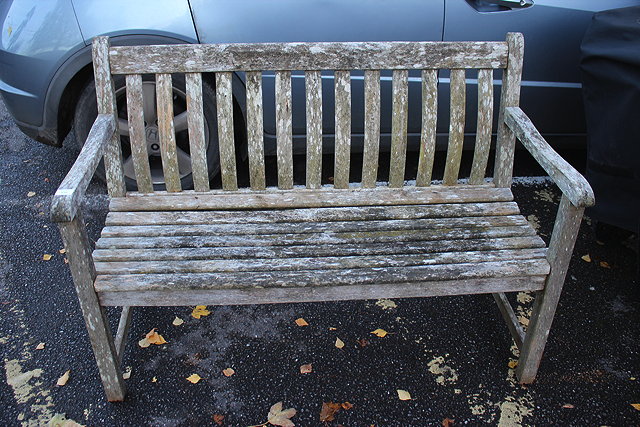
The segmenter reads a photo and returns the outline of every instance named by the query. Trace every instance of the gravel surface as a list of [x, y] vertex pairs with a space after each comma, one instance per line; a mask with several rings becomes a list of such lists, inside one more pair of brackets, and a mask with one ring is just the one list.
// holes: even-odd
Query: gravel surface
[[[0, 386], [0, 424], [5, 425], [45, 425], [58, 413], [79, 423], [92, 426], [161, 426], [216, 425], [213, 415], [224, 416], [221, 426], [244, 426], [266, 422], [269, 407], [280, 401], [298, 411], [292, 419], [296, 425], [393, 426], [439, 426], [445, 418], [456, 420], [454, 425], [514, 425], [631, 426], [640, 424], [640, 412], [630, 405], [640, 402], [640, 294], [636, 276], [635, 254], [620, 243], [622, 237], [611, 232], [605, 242], [597, 243], [588, 216], [584, 222], [536, 384], [526, 387], [517, 384], [508, 363], [516, 358], [511, 338], [490, 295], [437, 298], [227, 307], [209, 307], [211, 314], [198, 320], [191, 316], [192, 307], [136, 308], [123, 366], [131, 368], [126, 402], [110, 404], [105, 399], [64, 256], [58, 231], [47, 215], [50, 198], [78, 153], [70, 136], [63, 150], [45, 146], [26, 138], [12, 122], [4, 106], [0, 104], [0, 343], [5, 374]], [[559, 193], [546, 179], [523, 180], [513, 188], [524, 213], [548, 241]], [[91, 184], [85, 214], [91, 237], [97, 238], [107, 205], [102, 184]], [[338, 411], [333, 422], [320, 423], [319, 416], [323, 402], [349, 402], [354, 407]], [[136, 344], [154, 327], [169, 343], [144, 349]], [[527, 317], [532, 297], [520, 292], [511, 299], [518, 314]], [[58, 378], [71, 369], [70, 379], [65, 386], [55, 386]], [[380, 339], [369, 332], [381, 327], [390, 334]], [[408, 391], [413, 399], [401, 402], [396, 390]], [[203, 378], [195, 385], [184, 379], [194, 373]], [[300, 374], [302, 364], [312, 364], [312, 373]], [[535, 172], [536, 168], [524, 164], [517, 172]], [[310, 325], [299, 327], [294, 321], [302, 316]], [[222, 374], [225, 367], [236, 371], [230, 378]], [[109, 310], [113, 327], [119, 313]], [[185, 320], [181, 326], [173, 326], [175, 316]], [[345, 343], [342, 349], [335, 348], [336, 337]], [[589, 253], [591, 263], [580, 259]]]

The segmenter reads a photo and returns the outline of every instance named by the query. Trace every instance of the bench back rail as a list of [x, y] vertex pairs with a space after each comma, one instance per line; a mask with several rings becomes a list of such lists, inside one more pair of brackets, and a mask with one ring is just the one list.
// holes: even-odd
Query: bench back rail
[[[491, 143], [494, 104], [493, 69], [503, 69], [502, 90], [499, 114], [498, 145], [494, 182], [499, 187], [510, 187], [515, 139], [509, 128], [503, 124], [504, 108], [518, 105], [523, 43], [521, 34], [509, 33], [505, 42], [360, 42], [187, 45], [110, 47], [108, 37], [97, 37], [93, 46], [99, 114], [117, 115], [112, 75], [126, 75], [128, 133], [131, 144], [131, 155], [139, 193], [154, 193], [146, 144], [143, 104], [142, 75], [155, 74], [158, 130], [166, 192], [182, 192], [180, 180], [180, 150], [176, 150], [172, 93], [172, 74], [185, 73], [190, 159], [195, 191], [202, 192], [210, 190], [203, 116], [203, 101], [203, 82], [202, 73], [214, 73], [215, 84], [219, 161], [223, 190], [233, 191], [238, 189], [234, 127], [233, 73], [243, 73], [246, 111], [245, 113], [250, 183], [251, 190], [265, 190], [263, 72], [275, 72], [275, 117], [278, 189], [294, 188], [292, 133], [292, 71], [304, 72], [306, 99], [306, 189], [321, 189], [323, 126], [323, 73], [332, 72], [334, 82], [335, 140], [334, 189], [349, 189], [352, 130], [352, 71], [364, 72], [364, 143], [361, 187], [375, 188], [378, 174], [381, 108], [380, 84], [381, 70], [392, 70], [392, 111], [391, 154], [388, 187], [404, 187], [407, 155], [407, 125], [409, 114], [409, 70], [421, 70], [421, 132], [416, 187], [431, 186], [436, 141], [438, 70], [450, 70], [450, 128], [443, 182], [447, 187], [459, 183], [465, 121], [467, 70], [477, 69], [478, 104], [477, 130], [473, 162], [468, 184], [484, 184]], [[116, 133], [105, 153], [108, 187], [111, 197], [125, 196], [125, 191], [121, 149]]]

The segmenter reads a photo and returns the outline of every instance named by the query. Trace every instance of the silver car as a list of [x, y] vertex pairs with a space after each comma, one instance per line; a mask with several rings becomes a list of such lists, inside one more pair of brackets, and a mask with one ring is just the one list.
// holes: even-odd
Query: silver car
[[[301, 41], [470, 40], [503, 40], [507, 31], [519, 31], [525, 34], [525, 59], [521, 103], [546, 138], [556, 146], [584, 144], [585, 129], [578, 64], [580, 42], [594, 11], [640, 4], [639, 0], [307, 0], [136, 0], [2, 0], [0, 4], [0, 92], [8, 109], [23, 132], [42, 143], [59, 146], [72, 128], [78, 141], [84, 141], [96, 114], [90, 47], [92, 37], [109, 34], [114, 44], [144, 44]], [[174, 119], [183, 188], [191, 186], [191, 179], [183, 81], [178, 77], [174, 81]], [[163, 182], [161, 162], [156, 142], [155, 103], [155, 84], [153, 80], [144, 80], [147, 141], [154, 182], [161, 188]], [[217, 149], [213, 81], [212, 77], [205, 86], [205, 133], [208, 139], [210, 170], [217, 174]], [[125, 170], [130, 188], [135, 185], [127, 133], [124, 81], [116, 80]], [[362, 76], [352, 75], [354, 148], [362, 141], [364, 119], [354, 112], [362, 111]], [[381, 76], [382, 114], [381, 132], [383, 149], [388, 144], [391, 125], [390, 108], [391, 75]], [[233, 84], [238, 141], [243, 141], [244, 75], [238, 74]], [[272, 109], [265, 108], [265, 153], [275, 153], [275, 101]], [[306, 118], [293, 116], [294, 149], [304, 151]], [[448, 74], [442, 71], [439, 76], [441, 117], [448, 117]], [[333, 137], [333, 105], [325, 105], [324, 129], [328, 143]], [[416, 146], [420, 129], [420, 117], [409, 117], [409, 144]], [[304, 79], [293, 73], [294, 102], [304, 102]], [[410, 76], [410, 103], [420, 103], [419, 75]], [[468, 105], [472, 108], [476, 95], [474, 75], [467, 73]], [[264, 73], [263, 80], [265, 98], [274, 94], [274, 74]], [[328, 73], [323, 79], [324, 90], [332, 94], [332, 76]], [[448, 120], [438, 122], [438, 133], [444, 136], [448, 130]], [[475, 130], [475, 123], [468, 122], [465, 129], [470, 142]]]

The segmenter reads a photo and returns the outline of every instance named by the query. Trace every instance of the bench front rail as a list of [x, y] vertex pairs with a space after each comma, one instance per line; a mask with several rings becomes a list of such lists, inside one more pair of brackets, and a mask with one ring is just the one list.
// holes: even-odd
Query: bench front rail
[[[130, 306], [147, 305], [248, 304], [492, 293], [521, 354], [516, 373], [523, 384], [534, 380], [561, 291], [584, 208], [593, 204], [593, 193], [583, 177], [553, 151], [518, 106], [523, 47], [522, 34], [509, 33], [506, 42], [426, 42], [284, 43], [110, 47], [108, 37], [97, 37], [92, 44], [99, 114], [79, 157], [52, 200], [52, 219], [59, 223], [80, 302], [108, 400], [123, 400], [125, 393], [120, 362], [131, 315]], [[564, 192], [549, 248], [519, 212], [510, 189], [516, 136]], [[90, 247], [79, 206], [88, 184], [103, 157], [111, 201], [105, 227], [94, 248]], [[194, 190], [182, 189], [174, 125], [172, 79], [175, 74], [185, 75], [188, 133]], [[165, 188], [154, 186], [146, 147], [143, 75], [155, 74], [158, 124]], [[304, 183], [294, 182], [292, 119], [292, 72], [305, 72], [306, 158]], [[421, 70], [421, 134], [416, 177], [406, 180], [409, 74], [410, 70]], [[450, 124], [447, 153], [441, 182], [433, 181], [436, 141], [438, 70], [450, 70]], [[351, 182], [352, 75], [352, 70], [364, 72], [364, 149], [361, 179]], [[275, 120], [277, 155], [277, 187], [266, 187], [263, 72], [275, 72]], [[377, 182], [381, 131], [381, 70], [392, 70], [392, 130], [388, 182]], [[477, 129], [470, 176], [461, 177], [468, 69], [477, 69], [478, 104]], [[333, 183], [322, 183], [323, 137], [323, 88], [328, 70], [332, 73], [335, 117]], [[214, 85], [217, 128], [218, 160], [222, 189], [210, 189], [204, 121], [204, 85]], [[519, 324], [505, 292], [536, 291], [535, 308], [526, 332]], [[494, 109], [493, 70], [503, 69], [493, 178], [485, 176], [492, 142]], [[119, 132], [127, 128], [138, 191], [126, 192]], [[247, 142], [250, 187], [238, 188], [237, 144]], [[126, 75], [126, 117], [118, 114], [112, 75]], [[103, 306], [124, 306], [116, 337], [111, 334]], [[236, 114], [238, 76], [243, 82], [243, 118]], [[236, 141], [234, 131], [242, 118], [246, 124], [246, 141]]]

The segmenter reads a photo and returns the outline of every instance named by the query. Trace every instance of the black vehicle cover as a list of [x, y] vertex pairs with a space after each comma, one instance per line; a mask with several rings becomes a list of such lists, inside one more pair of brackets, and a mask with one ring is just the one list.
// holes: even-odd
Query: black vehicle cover
[[640, 229], [640, 7], [635, 6], [596, 13], [581, 45], [582, 55], [581, 66], [588, 137], [588, 155], [586, 176], [595, 191], [596, 206], [588, 212], [594, 219], [636, 232]]

